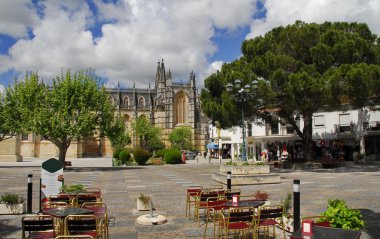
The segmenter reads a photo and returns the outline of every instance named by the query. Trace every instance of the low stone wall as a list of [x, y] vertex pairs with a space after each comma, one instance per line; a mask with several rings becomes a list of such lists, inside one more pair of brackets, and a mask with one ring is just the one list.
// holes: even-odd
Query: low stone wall
[[[273, 184], [280, 183], [280, 175], [278, 174], [271, 173], [269, 174], [259, 174], [239, 175], [231, 175], [231, 185], [244, 185], [263, 184]], [[215, 181], [225, 184], [227, 183], [227, 174], [222, 172], [218, 173], [214, 173], [211, 178]]]
[[269, 174], [270, 172], [270, 166], [268, 165], [254, 165], [240, 166], [236, 166], [221, 164], [220, 167], [220, 172], [226, 173], [229, 171], [230, 171], [232, 175], [240, 175], [259, 174]]

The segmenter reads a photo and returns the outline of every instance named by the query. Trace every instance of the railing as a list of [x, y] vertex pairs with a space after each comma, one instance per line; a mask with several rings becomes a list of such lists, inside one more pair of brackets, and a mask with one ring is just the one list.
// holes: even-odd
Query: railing
[[353, 133], [353, 126], [352, 124], [346, 125], [335, 124], [334, 127], [335, 125], [335, 132], [338, 134], [349, 134]]

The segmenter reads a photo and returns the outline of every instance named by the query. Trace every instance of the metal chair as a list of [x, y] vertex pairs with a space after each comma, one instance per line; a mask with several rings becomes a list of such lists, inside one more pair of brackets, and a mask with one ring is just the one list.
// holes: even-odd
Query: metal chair
[[64, 236], [59, 236], [54, 239], [94, 239], [94, 237], [87, 235], [62, 235]]
[[[274, 206], [265, 206], [258, 210], [258, 220], [255, 226], [255, 233], [259, 234], [261, 229], [263, 230], [264, 236], [265, 238], [269, 238], [271, 236], [276, 239], [275, 228], [277, 226], [279, 226], [283, 232], [284, 239], [286, 239], [285, 228], [285, 226], [283, 220], [283, 215], [284, 209], [283, 205], [276, 205]], [[269, 231], [272, 226], [272, 232]]]
[[203, 209], [204, 209], [205, 212], [207, 208], [207, 199], [210, 198], [224, 197], [225, 191], [224, 189], [215, 189], [217, 190], [212, 190], [202, 191], [199, 195], [195, 197], [194, 220], [198, 221], [198, 226], [200, 226], [200, 210]]
[[238, 234], [239, 238], [243, 235], [245, 239], [250, 231], [255, 239], [256, 237], [255, 230], [255, 226], [257, 217], [256, 217], [254, 208], [246, 208], [240, 207], [238, 208], [232, 208], [226, 209], [221, 211], [219, 215], [219, 227], [218, 234], [225, 238], [227, 239], [231, 232], [235, 235]]
[[209, 220], [210, 222], [210, 220], [214, 223], [213, 230], [213, 235], [215, 239], [216, 224], [217, 225], [219, 221], [219, 213], [226, 207], [222, 206], [229, 201], [226, 197], [209, 197], [208, 199], [207, 197], [205, 209], [206, 210], [205, 227], [203, 238], [205, 239]]
[[102, 236], [102, 238], [104, 238], [108, 239], [109, 237], [109, 221], [107, 207], [105, 203], [101, 202], [86, 202], [82, 204], [82, 208], [90, 209], [90, 210], [94, 211], [94, 214], [97, 219], [98, 230], [99, 230]]
[[33, 238], [46, 239], [51, 238], [55, 238], [56, 234], [56, 232], [54, 226], [54, 222], [52, 217], [47, 215], [35, 215], [31, 216], [26, 216], [22, 217], [22, 239], [28, 238], [32, 239]]
[[186, 216], [192, 217], [191, 216], [191, 205], [194, 205], [195, 203], [195, 197], [199, 195], [203, 190], [203, 187], [201, 186], [188, 186], [186, 193]]
[[65, 218], [64, 226], [65, 224], [65, 235], [86, 235], [91, 236], [95, 238], [101, 238], [101, 234], [98, 229], [99, 227], [97, 224], [97, 220], [95, 215], [70, 215]]

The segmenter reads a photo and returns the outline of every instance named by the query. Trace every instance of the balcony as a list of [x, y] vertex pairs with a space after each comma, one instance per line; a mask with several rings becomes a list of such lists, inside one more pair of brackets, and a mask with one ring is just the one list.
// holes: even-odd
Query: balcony
[[375, 131], [380, 131], [380, 121], [366, 121], [368, 122], [363, 122], [363, 127], [364, 131], [370, 132]]
[[352, 134], [353, 132], [353, 124], [346, 125], [346, 124], [344, 125], [337, 124], [333, 125], [335, 126], [335, 132], [338, 134]]

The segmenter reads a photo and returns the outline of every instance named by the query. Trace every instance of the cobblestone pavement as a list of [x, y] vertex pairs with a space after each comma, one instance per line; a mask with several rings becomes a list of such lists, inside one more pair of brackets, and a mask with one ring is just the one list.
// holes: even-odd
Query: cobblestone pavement
[[[115, 219], [110, 226], [110, 238], [154, 238], [202, 238], [204, 227], [198, 227], [196, 223], [185, 217], [185, 188], [190, 185], [206, 185], [216, 184], [211, 178], [211, 174], [219, 171], [219, 161], [213, 159], [212, 163], [208, 165], [208, 160], [200, 159], [198, 165], [195, 160], [182, 165], [144, 166], [111, 168], [111, 159], [72, 159], [73, 167], [65, 172], [65, 184], [81, 183], [88, 186], [102, 188], [103, 198], [108, 207], [110, 217]], [[261, 190], [269, 192], [271, 204], [277, 204], [288, 192], [292, 192], [292, 185], [293, 179], [301, 179], [301, 216], [316, 215], [326, 209], [328, 199], [337, 198], [345, 200], [349, 207], [362, 210], [366, 226], [362, 234], [362, 239], [376, 239], [380, 237], [380, 163], [366, 164], [332, 169], [278, 170], [281, 176], [281, 184], [239, 186], [243, 194], [249, 194]], [[26, 197], [27, 191], [27, 173], [33, 173], [33, 211], [39, 211], [38, 196], [38, 190], [41, 160], [32, 159], [26, 162], [18, 163], [0, 163], [0, 194], [7, 192], [17, 193]], [[141, 192], [152, 197], [156, 209], [155, 214], [160, 214], [168, 217], [168, 223], [161, 225], [144, 226], [136, 224], [136, 217], [148, 213], [136, 211], [136, 199]], [[21, 238], [21, 215], [0, 215], [0, 238]], [[206, 232], [209, 237], [213, 236], [211, 229]]]

